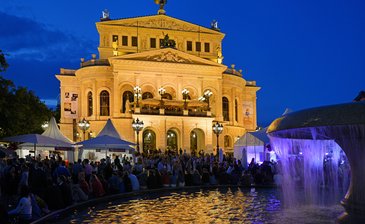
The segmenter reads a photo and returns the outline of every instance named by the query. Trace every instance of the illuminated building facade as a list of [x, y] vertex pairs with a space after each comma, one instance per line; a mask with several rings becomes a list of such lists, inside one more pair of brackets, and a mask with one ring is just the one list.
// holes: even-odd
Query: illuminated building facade
[[98, 50], [99, 58], [94, 54], [90, 60], [81, 59], [81, 67], [75, 70], [63, 69], [56, 76], [60, 82], [61, 100], [61, 119], [60, 128], [65, 135], [75, 140], [82, 140], [82, 135], [77, 139], [77, 123], [84, 118], [90, 122], [90, 131], [97, 135], [110, 117], [121, 136], [126, 140], [136, 142], [136, 134], [132, 127], [132, 120], [138, 118], [145, 123], [139, 135], [140, 149], [145, 151], [153, 149], [176, 150], [182, 149], [188, 152], [203, 150], [207, 153], [215, 152], [217, 136], [213, 133], [212, 126], [217, 120], [225, 127], [219, 138], [219, 144], [225, 152], [232, 152], [234, 141], [248, 131], [253, 131], [257, 126], [256, 93], [259, 89], [254, 81], [246, 81], [242, 76], [242, 72], [235, 69], [233, 65], [229, 68], [223, 64], [222, 43], [225, 34], [221, 32], [215, 22], [208, 28], [168, 16], [160, 12], [156, 15], [112, 20], [106, 12], [96, 25], [100, 39]]

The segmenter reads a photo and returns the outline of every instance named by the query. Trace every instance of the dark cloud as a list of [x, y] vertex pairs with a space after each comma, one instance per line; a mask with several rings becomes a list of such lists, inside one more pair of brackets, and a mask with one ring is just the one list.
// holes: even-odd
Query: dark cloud
[[49, 27], [37, 21], [27, 18], [8, 14], [0, 11], [0, 17], [1, 19], [0, 24], [2, 28], [0, 31], [0, 46], [4, 51], [8, 53], [9, 57], [14, 58], [22, 57], [22, 59], [43, 61], [48, 60], [64, 60], [67, 58], [70, 60], [78, 60], [78, 58], [83, 57], [94, 52], [97, 46], [96, 42], [75, 36]]

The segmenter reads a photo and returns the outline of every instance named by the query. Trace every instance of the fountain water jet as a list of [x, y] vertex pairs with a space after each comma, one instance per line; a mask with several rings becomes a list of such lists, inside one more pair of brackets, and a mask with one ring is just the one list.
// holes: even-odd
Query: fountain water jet
[[[272, 122], [268, 129], [269, 136], [271, 137], [274, 149], [281, 155], [283, 160], [289, 161], [289, 150], [295, 149], [295, 142], [300, 139], [315, 140], [314, 142], [329, 142], [333, 141], [346, 153], [351, 169], [351, 181], [347, 193], [342, 201], [342, 203], [346, 211], [337, 221], [341, 223], [365, 223], [365, 120], [365, 101], [328, 106], [309, 109], [291, 113], [279, 118]], [[312, 178], [319, 178], [321, 172], [317, 172], [316, 164], [320, 164], [324, 157], [316, 157], [326, 152], [323, 146], [324, 144], [310, 143], [303, 150], [303, 155], [309, 154], [312, 157], [308, 163], [306, 168], [309, 173], [308, 180]], [[321, 184], [311, 181], [304, 184], [306, 193], [310, 195], [311, 191], [316, 188], [312, 184]], [[294, 197], [292, 192], [285, 190], [284, 193], [290, 195], [283, 195], [289, 197]], [[335, 150], [334, 154], [339, 158], [340, 151]], [[287, 168], [283, 172], [291, 173], [291, 169]], [[327, 180], [324, 176], [322, 180]]]

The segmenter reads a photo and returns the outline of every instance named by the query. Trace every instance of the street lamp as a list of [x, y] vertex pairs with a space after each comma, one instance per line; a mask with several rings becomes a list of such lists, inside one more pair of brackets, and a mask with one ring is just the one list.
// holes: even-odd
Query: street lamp
[[134, 95], [137, 99], [136, 100], [136, 106], [139, 107], [139, 99], [141, 96], [141, 88], [139, 86], [135, 86], [134, 89]]
[[49, 126], [49, 122], [47, 121], [45, 121], [41, 126], [43, 130], [46, 130]]
[[207, 90], [205, 91], [203, 96], [199, 97], [199, 101], [206, 102], [207, 102], [208, 106], [208, 111], [210, 111], [210, 103], [209, 99], [213, 93], [209, 90]]
[[161, 103], [160, 101], [161, 107], [163, 107], [163, 103], [164, 105], [162, 98], [165, 93], [166, 90], [162, 87], [161, 86], [158, 90], [159, 95], [160, 93], [161, 99]]
[[212, 129], [213, 127], [213, 131], [216, 135], [217, 139], [217, 158], [219, 155], [219, 135], [222, 133], [223, 129], [223, 125], [217, 121], [213, 126]]
[[86, 140], [85, 133], [90, 127], [90, 125], [89, 121], [84, 118], [82, 120], [78, 122], [78, 126], [83, 132], [84, 140]]
[[133, 119], [132, 123], [132, 127], [136, 133], [137, 135], [137, 150], [138, 154], [140, 152], [139, 143], [139, 133], [143, 128], [144, 124], [142, 120], [141, 122], [138, 118], [135, 120]]
[[187, 105], [186, 101], [188, 97], [189, 91], [188, 89], [184, 88], [182, 91], [182, 93], [184, 101], [184, 109], [186, 110], [187, 109]]

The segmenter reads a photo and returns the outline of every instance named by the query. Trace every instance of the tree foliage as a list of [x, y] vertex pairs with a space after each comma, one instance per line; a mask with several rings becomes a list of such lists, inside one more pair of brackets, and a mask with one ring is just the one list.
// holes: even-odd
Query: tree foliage
[[41, 133], [42, 131], [41, 125], [42, 125], [44, 121], [49, 120], [52, 114], [52, 111], [48, 109], [46, 105], [32, 92], [23, 87], [15, 87], [13, 83], [9, 80], [4, 79], [0, 76], [0, 137], [31, 133]]
[[[52, 111], [32, 92], [23, 87], [16, 87], [13, 82], [0, 76], [0, 138], [15, 135], [33, 133], [41, 133], [42, 131], [41, 125], [52, 116]], [[4, 56], [0, 51], [0, 71], [3, 71], [8, 67]]]
[[5, 55], [2, 51], [1, 49], [0, 51], [0, 72], [2, 72], [6, 70], [8, 66], [7, 61], [6, 63]]

